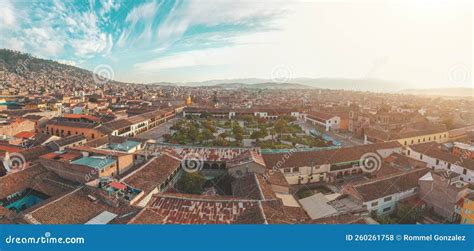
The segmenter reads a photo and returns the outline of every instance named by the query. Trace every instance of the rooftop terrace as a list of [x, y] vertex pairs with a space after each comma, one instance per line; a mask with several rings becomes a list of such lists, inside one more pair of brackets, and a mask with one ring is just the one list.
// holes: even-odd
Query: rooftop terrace
[[116, 160], [110, 158], [104, 157], [84, 157], [79, 159], [78, 159], [71, 162], [73, 164], [83, 165], [88, 166], [92, 168], [101, 170], [110, 166], [116, 162]]

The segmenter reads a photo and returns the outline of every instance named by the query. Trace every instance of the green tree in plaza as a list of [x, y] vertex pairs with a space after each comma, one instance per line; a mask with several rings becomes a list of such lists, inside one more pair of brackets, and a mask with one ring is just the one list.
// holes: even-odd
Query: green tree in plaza
[[173, 130], [177, 131], [181, 129], [182, 127], [186, 122], [186, 120], [181, 120], [177, 122], [170, 127], [171, 130]]
[[275, 124], [275, 126], [274, 127], [276, 132], [281, 135], [282, 134], [288, 132], [288, 125], [287, 121], [283, 120], [284, 119], [279, 119]]
[[234, 123], [233, 126], [232, 131], [233, 129], [233, 134], [235, 135], [239, 134], [243, 135], [244, 134], [244, 130], [240, 125], [239, 123]]
[[176, 142], [176, 143], [181, 144], [186, 144], [186, 138], [185, 134], [179, 133], [175, 133], [174, 138]]
[[242, 141], [244, 137], [243, 138], [244, 133], [244, 129], [241, 127], [239, 123], [233, 123], [233, 129], [232, 127], [234, 137], [239, 145]]
[[234, 134], [235, 138], [236, 141], [240, 144], [242, 142], [243, 138], [243, 134], [241, 133], [237, 133], [239, 134]]
[[208, 141], [206, 140], [210, 140], [214, 138], [214, 136], [210, 129], [205, 128], [204, 130], [203, 128], [201, 135], [202, 135], [202, 139]]
[[195, 143], [198, 139], [199, 131], [197, 127], [193, 125], [190, 125], [187, 130], [187, 134], [188, 138], [191, 142], [191, 143]]
[[229, 144], [229, 142], [223, 138], [222, 137], [218, 137], [214, 142], [216, 146], [228, 146]]
[[268, 134], [266, 130], [260, 129], [261, 130], [256, 130], [251, 134], [250, 138], [254, 139], [258, 139], [266, 137]]
[[214, 125], [213, 121], [207, 120], [202, 122], [202, 126], [206, 129], [207, 129], [213, 133], [216, 132], [216, 129]]
[[222, 133], [217, 136], [220, 137], [224, 139], [228, 137], [229, 136], [227, 132], [223, 131], [225, 132], [222, 132]]
[[254, 122], [254, 117], [250, 115], [245, 115], [247, 116], [243, 116], [245, 117], [243, 118], [245, 122], [249, 124], [253, 124]]
[[274, 137], [277, 133], [275, 129], [273, 128], [270, 129], [270, 134], [272, 137], [272, 141], [274, 141]]

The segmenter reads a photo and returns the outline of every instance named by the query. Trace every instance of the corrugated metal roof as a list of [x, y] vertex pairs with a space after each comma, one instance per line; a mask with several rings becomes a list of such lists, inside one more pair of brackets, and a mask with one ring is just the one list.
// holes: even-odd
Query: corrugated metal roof
[[108, 211], [105, 211], [101, 213], [84, 224], [106, 224], [108, 223], [117, 217], [117, 214], [112, 213]]
[[84, 157], [77, 160], [72, 161], [71, 163], [74, 164], [89, 166], [89, 167], [97, 169], [103, 169], [113, 164], [115, 161], [114, 159], [108, 158], [102, 157], [104, 158], [85, 157]]

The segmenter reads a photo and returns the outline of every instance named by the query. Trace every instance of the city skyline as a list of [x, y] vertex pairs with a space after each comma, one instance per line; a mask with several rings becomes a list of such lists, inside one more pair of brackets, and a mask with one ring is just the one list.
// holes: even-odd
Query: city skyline
[[237, 4], [227, 1], [216, 2], [204, 1], [177, 2], [173, 1], [75, 1], [66, 3], [37, 1], [2, 1], [1, 5], [0, 32], [8, 35], [0, 38], [3, 47], [30, 53], [35, 56], [47, 58], [93, 71], [98, 65], [107, 64], [114, 70], [114, 79], [119, 81], [147, 83], [154, 82], [190, 82], [217, 79], [253, 78], [289, 80], [302, 77], [317, 78], [375, 78], [393, 81], [403, 86], [414, 86], [418, 88], [456, 87], [471, 87], [472, 51], [471, 25], [472, 7], [467, 0], [453, 3], [393, 1], [353, 3], [345, 1], [331, 4], [323, 1], [263, 2], [245, 2]]

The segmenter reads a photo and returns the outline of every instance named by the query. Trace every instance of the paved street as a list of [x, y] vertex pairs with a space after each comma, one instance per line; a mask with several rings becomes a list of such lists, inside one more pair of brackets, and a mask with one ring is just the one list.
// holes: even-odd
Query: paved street
[[141, 138], [157, 140], [157, 142], [164, 142], [163, 135], [171, 133], [169, 128], [180, 119], [180, 117], [176, 117], [156, 127], [151, 130], [138, 135], [135, 137]]
[[[351, 146], [362, 145], [363, 141], [359, 139], [357, 139], [353, 137], [349, 134], [338, 133], [331, 131], [326, 131], [323, 133], [331, 137], [340, 142], [345, 146]], [[321, 128], [318, 128], [310, 123], [303, 120], [298, 120], [298, 122], [297, 122], [304, 131], [305, 131], [308, 135], [310, 130], [321, 130]]]

